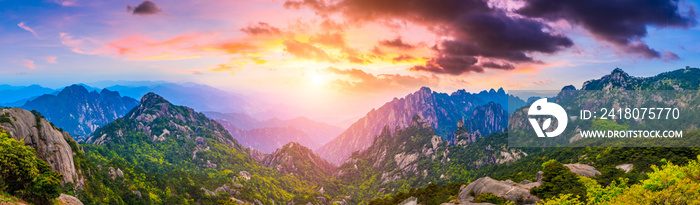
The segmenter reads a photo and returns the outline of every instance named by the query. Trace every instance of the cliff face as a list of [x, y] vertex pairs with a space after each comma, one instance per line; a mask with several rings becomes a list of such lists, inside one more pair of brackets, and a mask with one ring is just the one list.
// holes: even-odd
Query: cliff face
[[84, 183], [79, 176], [75, 169], [73, 158], [73, 151], [68, 142], [74, 140], [68, 133], [60, 131], [56, 128], [47, 120], [36, 116], [31, 112], [20, 108], [0, 109], [0, 113], [3, 119], [0, 123], [0, 129], [4, 130], [14, 138], [18, 140], [24, 140], [25, 144], [35, 149], [37, 153], [37, 158], [44, 160], [51, 166], [52, 170], [56, 171], [63, 175], [62, 183], [72, 182], [79, 187]]

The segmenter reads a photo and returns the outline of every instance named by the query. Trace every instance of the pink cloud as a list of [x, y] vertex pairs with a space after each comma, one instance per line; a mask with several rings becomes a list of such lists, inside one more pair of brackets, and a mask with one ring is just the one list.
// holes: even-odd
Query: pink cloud
[[38, 38], [38, 36], [36, 32], [31, 28], [24, 23], [25, 22], [21, 22], [17, 24], [19, 27], [27, 31], [31, 32], [34, 36]]
[[56, 59], [57, 61], [57, 57], [53, 56], [49, 56], [45, 58], [48, 63], [52, 63], [55, 64], [57, 63]]
[[34, 61], [26, 59], [22, 59], [21, 65], [27, 67], [31, 69], [35, 69], [36, 67], [34, 63]]

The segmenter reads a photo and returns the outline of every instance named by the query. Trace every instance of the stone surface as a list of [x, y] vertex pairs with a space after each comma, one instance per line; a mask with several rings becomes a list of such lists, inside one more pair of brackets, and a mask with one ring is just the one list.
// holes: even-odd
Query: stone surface
[[520, 197], [522, 199], [524, 204], [535, 204], [540, 200], [535, 196], [530, 194], [529, 189], [523, 188], [521, 184], [518, 184], [511, 181], [500, 181], [493, 179], [489, 177], [484, 177], [476, 180], [460, 190], [458, 198], [461, 204], [473, 203], [473, 199], [474, 197], [470, 195], [471, 191], [476, 196], [482, 193], [491, 193], [497, 196], [502, 197], [510, 201], [517, 202]]
[[251, 177], [250, 173], [249, 173], [246, 171], [240, 171], [239, 174], [241, 177], [243, 179], [247, 181], [250, 180], [250, 175]]
[[58, 198], [59, 201], [65, 205], [83, 205], [83, 203], [78, 199], [76, 197], [64, 194], [60, 194], [60, 195]]
[[589, 165], [583, 164], [565, 164], [563, 165], [572, 170], [570, 171], [578, 175], [588, 177], [592, 177], [596, 175], [600, 175], [601, 173], [593, 167]]
[[634, 166], [633, 164], [620, 164], [622, 165], [617, 165], [615, 168], [624, 170], [626, 172], [624, 173], [628, 173]]
[[399, 205], [417, 205], [418, 203], [417, 204], [418, 199], [415, 197], [410, 197], [398, 204]]

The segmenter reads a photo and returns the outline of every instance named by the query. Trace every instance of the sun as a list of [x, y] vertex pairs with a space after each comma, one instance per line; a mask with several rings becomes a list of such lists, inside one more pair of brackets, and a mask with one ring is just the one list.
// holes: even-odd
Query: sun
[[309, 74], [309, 79], [308, 79], [311, 84], [315, 86], [321, 86], [326, 84], [329, 80], [327, 76], [317, 72], [312, 72], [310, 73]]

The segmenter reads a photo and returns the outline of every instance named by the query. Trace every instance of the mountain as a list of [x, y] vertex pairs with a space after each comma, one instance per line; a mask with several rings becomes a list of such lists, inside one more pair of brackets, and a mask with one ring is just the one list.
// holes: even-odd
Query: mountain
[[20, 86], [0, 85], [0, 105], [9, 106], [17, 105], [21, 105], [29, 99], [38, 96], [55, 92], [55, 90], [34, 84], [29, 86]]
[[119, 93], [105, 89], [99, 92], [94, 91], [90, 92], [84, 87], [80, 85], [74, 85], [63, 88], [58, 94], [54, 95], [45, 94], [27, 102], [20, 108], [31, 110], [36, 110], [43, 114], [47, 119], [74, 136], [85, 136], [91, 133], [101, 126], [113, 121], [127, 113], [129, 110], [138, 105], [138, 101], [129, 97], [122, 97]]
[[[109, 182], [106, 186], [113, 192], [102, 198], [110, 200], [122, 200], [124, 204], [135, 204], [144, 201], [156, 204], [213, 204], [225, 201], [238, 201], [235, 203], [276, 204], [285, 204], [290, 202], [319, 204], [320, 197], [327, 201], [316, 191], [310, 189], [315, 184], [292, 175], [285, 174], [260, 164], [248, 152], [222, 125], [189, 107], [174, 105], [162, 97], [153, 93], [148, 93], [141, 98], [140, 105], [134, 108], [123, 117], [97, 129], [87, 140], [84, 146], [87, 155], [101, 167], [101, 172], [113, 173], [117, 169], [117, 174], [110, 174], [111, 178], [102, 180]], [[95, 199], [104, 203], [104, 199]]]
[[262, 161], [264, 165], [277, 170], [283, 173], [292, 174], [311, 181], [323, 181], [332, 175], [336, 167], [318, 156], [310, 149], [305, 147], [300, 144], [295, 142], [291, 142], [274, 151], [273, 153], [266, 155]]
[[[239, 129], [252, 131], [259, 128], [289, 129], [293, 132], [300, 130], [311, 139], [308, 141], [296, 141], [312, 149], [316, 149], [321, 145], [326, 143], [342, 132], [342, 128], [324, 123], [315, 121], [305, 117], [299, 117], [286, 120], [282, 120], [278, 118], [272, 118], [264, 121], [260, 121], [243, 113], [230, 113], [208, 112], [203, 112], [208, 116], [215, 119], [222, 119], [218, 121], [227, 128], [231, 133], [239, 132], [235, 130]], [[268, 153], [291, 141], [280, 139], [284, 143], [278, 144], [279, 146], [272, 148]], [[274, 138], [274, 136], [267, 136], [267, 138]], [[228, 129], [234, 126], [236, 129]], [[258, 149], [263, 149], [258, 147], [252, 146]], [[225, 119], [225, 123], [221, 122]], [[230, 123], [230, 127], [226, 125]], [[245, 145], [247, 143], [241, 142]], [[237, 139], [239, 138], [234, 135]]]
[[696, 90], [700, 89], [700, 79], [696, 76], [700, 76], [700, 69], [696, 68], [687, 67], [684, 69], [680, 69], [666, 72], [650, 77], [635, 77], [631, 76], [623, 70], [619, 68], [615, 68], [610, 74], [604, 76], [599, 79], [593, 79], [585, 82], [580, 90], [607, 90], [615, 88], [629, 90], [677, 90], [681, 89], [690, 90]]
[[[528, 155], [529, 150], [506, 148], [507, 142], [507, 134], [497, 133], [482, 137], [470, 138], [472, 134], [467, 132], [463, 124], [459, 123], [456, 132], [459, 142], [453, 146], [436, 134], [435, 129], [417, 115], [412, 118], [410, 125], [404, 129], [384, 127], [380, 135], [374, 137], [372, 145], [364, 150], [355, 152], [341, 165], [336, 170], [331, 181], [339, 184], [346, 189], [355, 191], [358, 197], [350, 200], [349, 204], [365, 204], [374, 197], [378, 197], [408, 187], [421, 187], [433, 184], [443, 184], [455, 181], [466, 181], [470, 179], [470, 173], [482, 167], [494, 164], [508, 164]], [[469, 139], [476, 139], [470, 143]]]
[[313, 148], [319, 147], [319, 144], [313, 141], [302, 131], [293, 126], [283, 127], [273, 127], [257, 128], [249, 130], [238, 129], [236, 126], [225, 120], [217, 120], [229, 133], [245, 147], [251, 147], [266, 153], [270, 153], [290, 142], [297, 142], [305, 146]]
[[78, 173], [74, 164], [74, 154], [80, 150], [73, 150], [70, 144], [71, 143], [75, 146], [75, 142], [68, 133], [61, 131], [50, 122], [37, 113], [18, 108], [11, 108], [7, 109], [0, 109], [0, 129], [6, 132], [15, 139], [24, 141], [24, 144], [29, 146], [36, 150], [37, 158], [45, 161], [50, 165], [52, 170], [62, 174], [61, 184], [72, 183], [80, 187], [84, 184], [82, 177]]
[[[363, 150], [371, 145], [373, 137], [381, 133], [383, 127], [387, 126], [391, 128], [398, 127], [404, 128], [409, 125], [413, 116], [417, 115], [436, 130], [437, 134], [449, 141], [454, 141], [454, 133], [460, 120], [462, 120], [469, 131], [479, 130], [481, 135], [485, 136], [491, 133], [504, 131], [505, 124], [498, 124], [506, 121], [508, 116], [503, 107], [507, 105], [508, 97], [502, 88], [497, 91], [493, 89], [474, 94], [459, 90], [450, 95], [443, 93], [432, 92], [429, 88], [423, 87], [418, 91], [400, 99], [396, 98], [377, 109], [372, 110], [342, 133], [315, 151], [323, 158], [334, 164], [340, 164], [351, 155], [353, 151]], [[479, 122], [483, 120], [496, 123], [476, 124], [469, 121]], [[475, 109], [484, 105], [488, 106], [479, 110]], [[490, 102], [495, 102], [491, 105], [486, 105]], [[501, 109], [491, 111], [489, 109]]]
[[187, 83], [181, 84], [160, 82], [162, 83], [142, 83], [142, 86], [137, 83], [131, 83], [128, 85], [115, 85], [104, 88], [110, 90], [117, 91], [125, 96], [133, 97], [137, 99], [150, 92], [157, 93], [175, 104], [187, 106], [199, 111], [213, 111], [229, 113], [232, 112], [244, 112], [251, 108], [248, 102], [242, 96], [224, 91], [205, 85], [193, 83]]
[[[324, 144], [328, 142], [341, 133], [343, 130], [339, 127], [316, 121], [310, 119], [305, 117], [298, 117], [293, 119], [285, 120], [281, 120], [277, 118], [273, 118], [268, 120], [262, 121], [259, 124], [260, 127], [289, 127], [289, 126], [297, 128], [305, 133], [316, 143], [320, 145]], [[316, 148], [310, 147], [314, 150]]]

